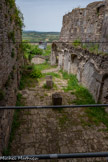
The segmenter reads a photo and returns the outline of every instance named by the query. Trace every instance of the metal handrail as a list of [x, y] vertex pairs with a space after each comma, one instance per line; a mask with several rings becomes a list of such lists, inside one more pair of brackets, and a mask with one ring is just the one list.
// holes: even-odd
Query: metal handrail
[[89, 107], [93, 108], [94, 107], [99, 107], [97, 108], [102, 107], [108, 107], [108, 104], [90, 104], [86, 105], [61, 105], [53, 106], [55, 105], [47, 106], [0, 106], [1, 111], [3, 109], [44, 109], [59, 108], [84, 108]]
[[33, 155], [27, 155], [11, 156], [0, 156], [0, 160], [11, 160], [9, 161], [16, 160], [32, 160], [30, 159], [34, 160], [32, 159], [38, 160], [53, 159], [68, 159], [72, 158], [70, 159], [77, 158], [94, 158], [101, 157], [105, 158], [103, 157], [108, 157], [108, 152], [96, 152], [92, 153], [79, 153], [63, 154], [49, 154]]
[[[54, 159], [66, 159], [73, 158], [71, 159], [76, 158], [91, 158], [102, 157], [106, 157], [107, 162], [108, 162], [108, 152], [93, 152], [95, 153], [91, 152], [93, 153], [79, 153], [63, 154], [47, 154], [43, 155], [45, 154], [39, 155], [26, 155], [10, 156], [0, 156], [0, 161], [4, 161], [7, 160], [11, 161], [15, 160], [19, 161], [20, 159], [20, 161], [27, 160], [37, 160]], [[86, 105], [63, 105], [53, 106], [55, 105], [47, 106], [0, 106], [0, 110], [13, 109], [47, 109], [56, 108], [54, 109], [63, 108], [83, 108], [92, 107], [90, 108], [96, 107], [100, 108], [101, 107], [108, 107], [108, 104], [90, 104]]]

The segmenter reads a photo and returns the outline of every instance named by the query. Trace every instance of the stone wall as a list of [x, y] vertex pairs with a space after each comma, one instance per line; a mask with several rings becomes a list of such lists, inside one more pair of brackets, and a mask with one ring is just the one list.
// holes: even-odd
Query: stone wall
[[79, 47], [80, 48], [76, 48], [71, 45], [64, 43], [53, 43], [52, 47], [51, 64], [54, 65], [58, 65], [60, 69], [64, 69], [63, 70], [76, 75], [79, 82], [83, 84], [86, 88], [87, 87], [94, 97], [94, 98], [96, 102], [100, 101], [103, 103], [108, 103], [108, 55], [102, 56], [104, 55], [97, 55], [93, 53], [91, 53], [87, 50], [85, 48], [85, 50]]
[[108, 0], [106, 0], [105, 3], [105, 12], [103, 22], [102, 29], [101, 42], [107, 42], [107, 43], [101, 43], [100, 47], [100, 51], [101, 50], [104, 52], [108, 53], [108, 5]]
[[[108, 28], [107, 29], [108, 23], [108, 0], [104, 1], [102, 1], [90, 3], [86, 8], [78, 8], [71, 10], [73, 11], [63, 16], [63, 25], [61, 31], [60, 38], [60, 42], [72, 42], [75, 40], [80, 40], [83, 42], [108, 42]], [[103, 43], [105, 44], [100, 44], [100, 49], [104, 51], [104, 52], [108, 52], [108, 43], [107, 44]]]
[[[64, 16], [63, 19], [63, 28], [62, 26], [59, 42], [56, 42], [52, 44], [51, 64], [53, 65], [57, 64], [60, 68], [70, 73], [77, 75], [78, 81], [82, 83], [84, 86], [88, 88], [93, 95], [96, 102], [100, 101], [103, 103], [108, 103], [108, 0], [103, 0], [105, 1], [94, 2], [90, 4], [85, 8], [77, 8], [73, 10], [69, 13]], [[97, 54], [91, 53], [86, 49], [85, 50], [80, 47], [75, 48], [72, 44], [72, 42], [76, 40], [80, 40], [82, 42], [86, 42], [86, 48], [90, 49], [88, 48], [91, 42], [102, 42], [100, 43], [99, 44], [99, 50], [100, 54]], [[102, 55], [103, 53], [104, 51], [104, 55]]]
[[[22, 46], [21, 42], [20, 44], [22, 38], [21, 37], [22, 33], [21, 28], [21, 22], [18, 16], [19, 16], [19, 12], [16, 7], [15, 4], [14, 0], [8, 1], [10, 0], [0, 0], [0, 105], [3, 106], [7, 106], [12, 105], [12, 106], [16, 104], [16, 100], [17, 88], [19, 84], [20, 79], [20, 75], [21, 67], [23, 64]], [[11, 132], [11, 127], [14, 111], [12, 110], [0, 110], [0, 154], [1, 154], [3, 150], [7, 147], [9, 138], [10, 130]], [[20, 43], [15, 43], [18, 42]]]

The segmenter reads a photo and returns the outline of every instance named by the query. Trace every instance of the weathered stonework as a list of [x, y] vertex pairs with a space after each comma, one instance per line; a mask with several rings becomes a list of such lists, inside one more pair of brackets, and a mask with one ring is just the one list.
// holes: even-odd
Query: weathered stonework
[[100, 46], [100, 50], [101, 50], [108, 53], [108, 5], [108, 0], [105, 0], [105, 12], [103, 21], [102, 30], [101, 38], [101, 42], [107, 42], [107, 43], [102, 43]]
[[[79, 39], [83, 42], [108, 42], [108, 27], [107, 29], [108, 23], [108, 0], [104, 1], [94, 2], [90, 4], [85, 8], [77, 8], [73, 10], [69, 13], [63, 16], [63, 25], [60, 36], [60, 42], [72, 42]], [[108, 43], [106, 44], [100, 44], [100, 50], [103, 50], [104, 52], [108, 52]]]
[[97, 55], [89, 52], [88, 50], [85, 50], [79, 47], [80, 48], [76, 48], [71, 45], [69, 45], [65, 43], [53, 43], [52, 47], [51, 64], [54, 65], [58, 64], [59, 68], [70, 73], [77, 75], [78, 81], [88, 88], [93, 95], [96, 102], [100, 101], [103, 103], [108, 103], [108, 56]]
[[[52, 65], [58, 64], [59, 68], [61, 68], [69, 73], [73, 73], [73, 74], [77, 75], [78, 80], [85, 86], [88, 88], [93, 95], [96, 102], [100, 101], [103, 103], [108, 103], [108, 49], [108, 0], [103, 1], [95, 2], [94, 2], [90, 4], [85, 8], [82, 9], [78, 8], [67, 14], [63, 17], [63, 26], [61, 31], [60, 38], [59, 42], [57, 42], [53, 43], [52, 47], [51, 62]], [[89, 52], [87, 49], [85, 50], [80, 47], [75, 48], [72, 44], [73, 40], [74, 41], [79, 39], [82, 42], [105, 42], [103, 43], [99, 43], [99, 48], [100, 54], [97, 55]], [[103, 52], [107, 54], [104, 56], [102, 55]]]
[[[21, 44], [20, 42], [22, 41], [21, 34], [21, 28], [16, 21], [16, 16], [15, 18], [16, 10], [16, 5], [12, 6], [5, 0], [0, 0], [0, 97], [0, 106], [7, 106], [12, 105], [12, 106], [16, 104], [16, 98], [17, 88], [19, 84], [20, 79], [20, 75], [21, 67], [23, 63], [23, 57], [21, 48]], [[12, 110], [0, 110], [0, 154], [1, 154], [3, 150], [7, 147], [9, 138], [14, 111]], [[18, 42], [20, 43], [15, 43]]]

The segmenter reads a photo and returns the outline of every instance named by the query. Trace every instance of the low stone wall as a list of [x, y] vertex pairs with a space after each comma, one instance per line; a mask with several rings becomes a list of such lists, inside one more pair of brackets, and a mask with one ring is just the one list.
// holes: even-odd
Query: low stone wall
[[[19, 84], [20, 81], [20, 77], [21, 67], [23, 64], [22, 44], [20, 42], [22, 41], [21, 34], [22, 36], [21, 27], [21, 23], [19, 20], [18, 14], [14, 1], [0, 0], [0, 106], [11, 106], [16, 105], [16, 100], [17, 88]], [[13, 118], [14, 111], [12, 110], [0, 110], [0, 154], [2, 154], [3, 150], [7, 147]]]
[[53, 43], [52, 47], [51, 62], [52, 65], [58, 65], [60, 69], [64, 69], [63, 70], [73, 74], [77, 75], [78, 81], [84, 85], [86, 87], [87, 87], [94, 97], [94, 98], [96, 102], [100, 101], [103, 103], [108, 103], [108, 57], [107, 55], [103, 56], [100, 54], [101, 55], [97, 55], [81, 48], [76, 48], [71, 45], [70, 45], [63, 43]]

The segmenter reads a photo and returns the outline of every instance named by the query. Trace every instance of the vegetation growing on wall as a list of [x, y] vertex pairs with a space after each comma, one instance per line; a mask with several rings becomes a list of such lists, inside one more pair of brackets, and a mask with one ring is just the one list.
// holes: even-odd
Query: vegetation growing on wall
[[15, 5], [15, 0], [5, 0], [6, 4], [10, 6], [10, 8], [13, 8]]
[[11, 22], [14, 21], [15, 22], [18, 27], [19, 25], [19, 27], [21, 30], [24, 26], [24, 21], [23, 23], [24, 20], [23, 15], [18, 7], [16, 9], [15, 0], [5, 0], [7, 6], [8, 4], [10, 8], [10, 9], [14, 8], [14, 13], [10, 16], [10, 20]]
[[79, 39], [75, 40], [72, 44], [73, 46], [77, 48], [78, 47], [82, 47], [80, 48], [86, 49], [90, 52], [94, 53], [95, 54], [103, 54], [104, 55], [108, 53], [101, 52], [99, 49], [99, 44], [94, 42], [95, 43], [89, 42], [84, 42], [84, 43], [79, 40], [81, 39]]
[[78, 39], [73, 42], [73, 46], [77, 47], [81, 45], [81, 43], [80, 39]]
[[12, 31], [8, 33], [8, 38], [13, 41], [14, 44], [15, 42], [15, 33], [16, 32]]
[[22, 29], [24, 26], [24, 20], [23, 15], [19, 9], [18, 10], [18, 6], [15, 10], [15, 21], [16, 25], [17, 25]]
[[[64, 91], [72, 91], [70, 92], [76, 96], [76, 99], [71, 102], [77, 105], [95, 104], [95, 99], [94, 101], [93, 97], [87, 89], [78, 83], [78, 81], [75, 75], [71, 74], [66, 73], [68, 72], [63, 72], [61, 69], [61, 72], [63, 76], [63, 78], [68, 80], [68, 84], [67, 88], [64, 89]], [[108, 113], [106, 113], [104, 108], [95, 107], [93, 108], [86, 108], [85, 111], [87, 114], [88, 115], [89, 123], [87, 123], [87, 125], [91, 125], [92, 122], [96, 124], [98, 124], [102, 122], [107, 128], [108, 130]]]

